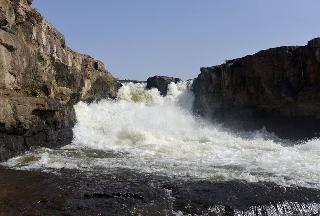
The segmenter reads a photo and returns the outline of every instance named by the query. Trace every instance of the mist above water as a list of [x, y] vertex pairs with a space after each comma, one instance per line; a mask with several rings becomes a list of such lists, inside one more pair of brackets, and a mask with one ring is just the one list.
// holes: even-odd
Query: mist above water
[[320, 167], [318, 163], [320, 159], [320, 139], [305, 141], [298, 145], [290, 146], [283, 140], [278, 139], [263, 131], [257, 131], [245, 136], [232, 133], [217, 124], [210, 123], [192, 114], [192, 107], [194, 98], [190, 88], [190, 83], [183, 82], [176, 84], [170, 84], [167, 97], [162, 97], [156, 89], [146, 90], [144, 84], [125, 83], [119, 91], [117, 100], [107, 100], [91, 104], [80, 103], [75, 106], [78, 121], [74, 129], [74, 140], [72, 144], [59, 150], [39, 149], [22, 156], [10, 160], [5, 164], [11, 167], [26, 169], [55, 169], [66, 168], [104, 172], [114, 169], [127, 168], [142, 172], [181, 177], [186, 178], [199, 178], [215, 181], [239, 179], [251, 182], [262, 181], [269, 181], [284, 185], [295, 185], [320, 188]]

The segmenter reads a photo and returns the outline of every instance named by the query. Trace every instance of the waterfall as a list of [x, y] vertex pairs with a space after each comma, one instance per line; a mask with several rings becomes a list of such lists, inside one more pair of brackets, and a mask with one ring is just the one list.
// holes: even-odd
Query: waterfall
[[185, 178], [205, 179], [210, 181], [239, 179], [250, 182], [267, 181], [286, 186], [296, 185], [305, 187], [320, 188], [320, 167], [318, 163], [320, 159], [320, 140], [316, 138], [291, 146], [285, 140], [277, 139], [263, 130], [253, 132], [244, 136], [232, 133], [219, 125], [211, 123], [192, 114], [192, 106], [194, 99], [189, 82], [181, 82], [176, 84], [171, 83], [168, 88], [168, 96], [162, 97], [156, 89], [147, 90], [144, 83], [126, 83], [119, 89], [117, 100], [104, 100], [94, 104], [79, 103], [75, 107], [78, 122], [74, 128], [74, 140], [72, 144], [57, 150], [43, 148], [30, 152], [23, 156], [12, 159], [6, 162], [7, 166], [23, 169], [30, 169], [67, 168], [83, 170], [98, 170], [102, 172], [118, 168], [126, 168], [147, 173], [154, 173]]

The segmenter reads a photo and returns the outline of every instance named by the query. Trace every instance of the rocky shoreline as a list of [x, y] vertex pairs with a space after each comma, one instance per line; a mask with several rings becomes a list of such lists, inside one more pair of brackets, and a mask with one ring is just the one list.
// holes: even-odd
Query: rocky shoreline
[[108, 174], [88, 173], [71, 170], [61, 170], [56, 174], [45, 173], [38, 171], [19, 171], [0, 168], [0, 187], [0, 215], [124, 215], [231, 215], [235, 214], [248, 215], [275, 215], [279, 214], [298, 215], [316, 215], [320, 204], [320, 192], [315, 189], [311, 189], [295, 187], [284, 187], [269, 183], [251, 183], [240, 181], [214, 182], [199, 180], [187, 180], [143, 174], [128, 170], [116, 170]]

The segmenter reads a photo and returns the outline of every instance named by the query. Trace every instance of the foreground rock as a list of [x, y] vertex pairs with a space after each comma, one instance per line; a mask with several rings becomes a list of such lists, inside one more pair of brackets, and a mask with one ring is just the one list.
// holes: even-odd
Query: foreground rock
[[32, 1], [22, 0], [0, 0], [0, 161], [5, 160], [28, 149], [33, 146], [45, 146], [54, 147], [69, 143], [72, 138], [72, 128], [75, 122], [75, 114], [72, 106], [81, 100], [89, 102], [107, 97], [115, 97], [117, 85], [114, 79], [101, 62], [94, 59], [89, 56], [77, 53], [67, 47], [63, 35], [49, 23], [30, 5]]
[[0, 183], [1, 187], [0, 194], [0, 215], [109, 215], [205, 215], [316, 215], [320, 204], [320, 192], [314, 189], [281, 187], [270, 183], [248, 183], [239, 181], [217, 182], [182, 180], [136, 173], [126, 170], [120, 170], [101, 175], [92, 173], [80, 173], [68, 170], [62, 170], [59, 175], [37, 172], [29, 172], [0, 169]]
[[247, 127], [260, 127], [264, 125], [269, 129], [277, 132], [286, 137], [290, 137], [298, 135], [307, 136], [317, 136], [320, 130], [320, 38], [316, 38], [308, 43], [306, 46], [282, 47], [266, 50], [241, 58], [228, 61], [224, 64], [217, 66], [202, 68], [199, 76], [194, 80], [193, 89], [195, 96], [195, 108], [198, 113], [208, 116], [211, 118], [223, 120], [230, 125], [237, 125]]
[[177, 83], [181, 81], [181, 79], [177, 78], [170, 77], [164, 76], [155, 76], [147, 79], [147, 88], [149, 89], [153, 88], [157, 88], [162, 96], [166, 96], [167, 95], [168, 87], [171, 82]]

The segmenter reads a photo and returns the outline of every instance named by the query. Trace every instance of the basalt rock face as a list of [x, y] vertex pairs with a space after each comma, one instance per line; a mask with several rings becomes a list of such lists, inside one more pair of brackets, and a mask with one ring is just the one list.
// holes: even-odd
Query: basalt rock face
[[265, 126], [272, 131], [277, 132], [287, 137], [301, 133], [305, 129], [306, 136], [315, 136], [320, 130], [320, 44], [320, 37], [309, 41], [307, 46], [280, 47], [258, 52], [258, 53], [241, 58], [228, 61], [224, 64], [217, 66], [201, 68], [201, 72], [198, 77], [194, 80], [193, 87], [193, 91], [195, 95], [195, 102], [194, 107], [197, 113], [208, 116], [211, 118], [223, 120], [231, 125], [239, 124], [243, 126]]
[[157, 88], [161, 94], [161, 95], [165, 96], [167, 95], [168, 85], [172, 82], [177, 83], [181, 81], [181, 79], [172, 77], [162, 76], [155, 76], [147, 79], [147, 88], [149, 89], [153, 88]]
[[80, 54], [67, 47], [64, 36], [47, 21], [31, 6], [32, 0], [0, 0], [0, 161], [4, 160], [23, 152], [33, 146], [48, 146], [52, 147], [59, 146], [70, 142], [72, 138], [72, 128], [75, 122], [74, 104], [80, 101], [85, 101], [89, 102], [108, 97], [115, 97], [117, 89], [116, 81], [100, 61], [96, 60], [89, 56]]

